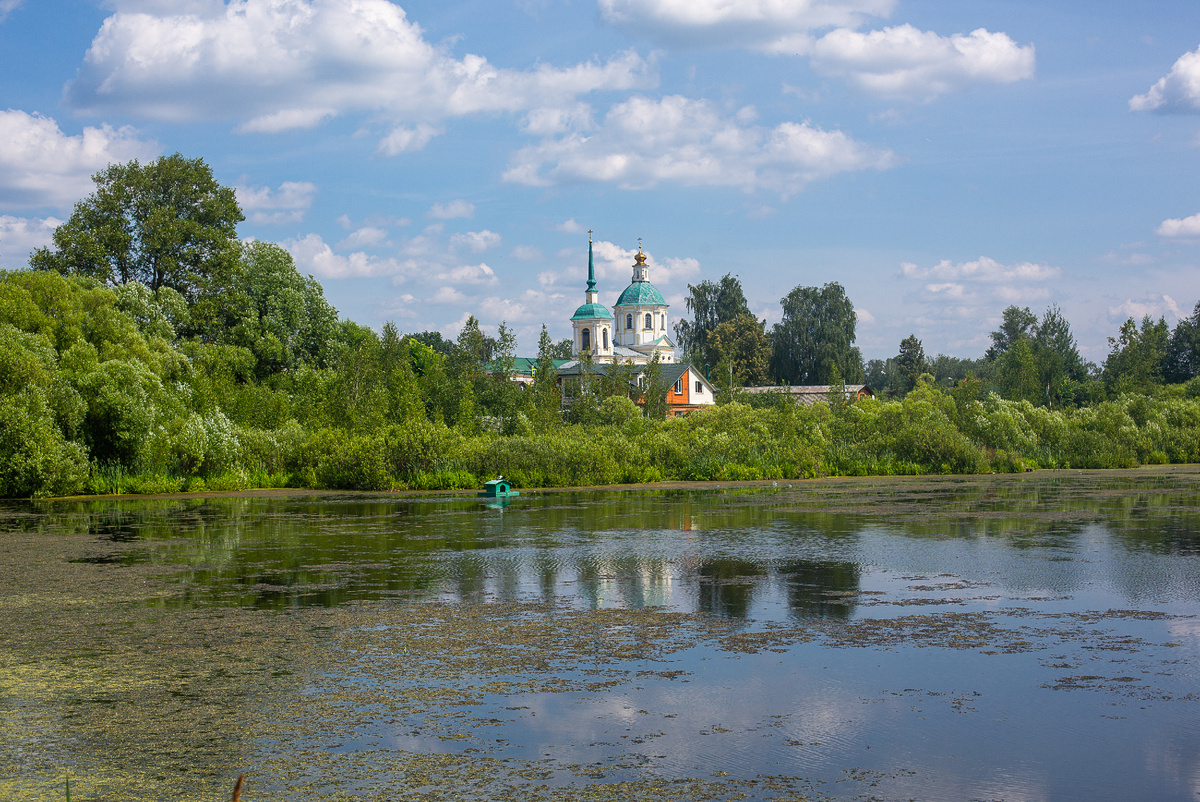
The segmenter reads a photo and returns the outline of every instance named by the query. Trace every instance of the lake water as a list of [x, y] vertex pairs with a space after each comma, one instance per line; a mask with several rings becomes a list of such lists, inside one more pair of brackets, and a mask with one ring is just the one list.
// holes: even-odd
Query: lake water
[[502, 506], [471, 497], [408, 498], [354, 495], [72, 501], [0, 504], [0, 799], [62, 800], [68, 776], [73, 799], [227, 799], [236, 775], [246, 772], [245, 800], [675, 799], [1194, 800], [1200, 798], [1200, 468], [1189, 466], [1106, 472], [1041, 472], [1016, 476], [829, 480], [744, 486], [525, 494]]

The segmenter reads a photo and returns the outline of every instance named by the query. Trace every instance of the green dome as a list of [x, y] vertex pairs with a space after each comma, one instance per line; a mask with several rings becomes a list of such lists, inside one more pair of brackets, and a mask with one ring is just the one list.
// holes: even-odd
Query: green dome
[[650, 283], [645, 281], [634, 281], [622, 293], [614, 306], [635, 305], [656, 305], [667, 306], [662, 294]]
[[591, 304], [584, 304], [577, 309], [571, 319], [573, 320], [588, 319], [607, 319], [611, 320], [612, 316], [604, 305], [596, 303]]

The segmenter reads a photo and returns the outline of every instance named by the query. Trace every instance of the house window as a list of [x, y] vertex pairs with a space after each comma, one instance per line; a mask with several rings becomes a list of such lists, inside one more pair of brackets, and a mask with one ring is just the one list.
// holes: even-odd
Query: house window
[[673, 389], [675, 394], [678, 396], [682, 396], [683, 384], [683, 380], [681, 377], [675, 384]]
[[703, 391], [702, 383], [699, 381], [695, 381], [695, 392], [702, 395]]
[[626, 315], [626, 321], [625, 326], [626, 330], [633, 330], [633, 318], [631, 313]]
[[644, 327], [647, 331], [653, 329], [653, 322], [651, 313], [646, 313], [644, 320]]
[[581, 330], [580, 337], [580, 351], [587, 351], [591, 349], [590, 336], [590, 330], [586, 328]]
[[606, 351], [609, 349], [609, 344], [608, 333], [607, 328], [602, 330], [603, 350]]

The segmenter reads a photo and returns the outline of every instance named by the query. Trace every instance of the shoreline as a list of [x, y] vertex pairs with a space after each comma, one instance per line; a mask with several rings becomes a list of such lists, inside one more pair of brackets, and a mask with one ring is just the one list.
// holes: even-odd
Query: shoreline
[[[522, 496], [580, 492], [626, 492], [688, 490], [713, 490], [735, 488], [773, 488], [826, 483], [869, 482], [895, 484], [935, 480], [960, 482], [1005, 477], [1103, 475], [1122, 473], [1154, 474], [1191, 473], [1200, 478], [1200, 462], [1163, 465], [1142, 465], [1129, 468], [1070, 469], [1040, 469], [1018, 473], [831, 476], [789, 480], [687, 481], [680, 480], [637, 484], [519, 488]], [[476, 490], [407, 490], [373, 491], [299, 488], [249, 488], [251, 489], [145, 494], [80, 495], [31, 499], [0, 499], [0, 502], [36, 502], [144, 500], [183, 500], [241, 498], [330, 498], [395, 499], [475, 497]]]

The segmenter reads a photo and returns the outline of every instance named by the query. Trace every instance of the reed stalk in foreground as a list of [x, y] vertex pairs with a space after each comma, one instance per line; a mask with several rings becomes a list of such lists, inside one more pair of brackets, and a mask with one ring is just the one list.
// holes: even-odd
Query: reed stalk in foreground
[[244, 773], [239, 775], [233, 790], [231, 802], [240, 802], [241, 791], [244, 778]]

